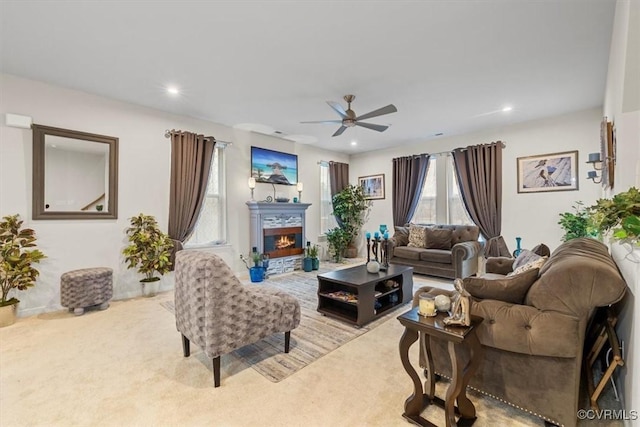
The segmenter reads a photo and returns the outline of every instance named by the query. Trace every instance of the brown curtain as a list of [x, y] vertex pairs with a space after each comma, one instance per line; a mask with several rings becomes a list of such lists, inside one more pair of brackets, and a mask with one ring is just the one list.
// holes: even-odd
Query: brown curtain
[[511, 256], [501, 233], [502, 172], [502, 150], [504, 146], [501, 140], [493, 143], [467, 147], [453, 150], [453, 156], [459, 184], [463, 201], [472, 220], [480, 229], [487, 242], [485, 249], [485, 257], [496, 256]]
[[[331, 194], [332, 198], [338, 193], [340, 192], [349, 185], [349, 165], [344, 163], [330, 161], [329, 164], [329, 177]], [[338, 217], [334, 216], [339, 226], [342, 227], [342, 223]]]
[[392, 182], [392, 209], [394, 226], [402, 226], [409, 222], [413, 216], [417, 207], [424, 185], [425, 178], [428, 170], [430, 156], [425, 154], [396, 158], [393, 159]]
[[176, 252], [182, 249], [184, 243], [192, 233], [196, 225], [206, 191], [215, 143], [215, 138], [183, 131], [177, 131], [171, 130], [171, 165], [169, 219], [168, 224], [168, 234], [173, 239], [174, 247], [171, 258], [173, 268]]

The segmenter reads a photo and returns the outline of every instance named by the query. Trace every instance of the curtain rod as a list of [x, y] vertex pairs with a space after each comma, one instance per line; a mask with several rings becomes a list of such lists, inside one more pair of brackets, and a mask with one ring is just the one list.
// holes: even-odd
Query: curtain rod
[[[223, 148], [229, 145], [230, 145], [234, 144], [231, 142], [219, 140], [212, 136], [206, 136], [205, 138], [206, 140], [210, 140], [212, 139], [216, 141], [216, 145], [220, 144], [222, 149]], [[165, 130], [165, 138], [170, 138], [171, 136], [171, 131], [169, 130]]]
[[[429, 154], [430, 156], [434, 156], [451, 154], [453, 150], [449, 150], [451, 151], [447, 151], [432, 153], [426, 153]], [[496, 141], [496, 143], [499, 143], [503, 149], [506, 148], [506, 143], [505, 143], [501, 141]], [[482, 145], [490, 145], [494, 143], [489, 143], [491, 144], [479, 144]], [[463, 151], [467, 149], [466, 147], [461, 149], [463, 150]]]

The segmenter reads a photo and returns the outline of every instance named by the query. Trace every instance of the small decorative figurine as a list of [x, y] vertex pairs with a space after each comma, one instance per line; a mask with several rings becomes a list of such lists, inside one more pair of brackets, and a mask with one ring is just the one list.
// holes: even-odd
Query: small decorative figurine
[[454, 284], [456, 291], [454, 294], [451, 309], [450, 316], [444, 319], [443, 322], [447, 325], [457, 325], [470, 326], [470, 295], [464, 288], [463, 280], [458, 278], [459, 279], [455, 279]]

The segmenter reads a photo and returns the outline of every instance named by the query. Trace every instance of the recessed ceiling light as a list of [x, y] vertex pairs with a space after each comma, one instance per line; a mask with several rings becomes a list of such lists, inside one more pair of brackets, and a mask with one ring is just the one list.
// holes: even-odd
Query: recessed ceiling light
[[508, 112], [512, 110], [512, 107], [511, 106], [507, 106], [503, 108], [502, 109], [503, 112]]
[[172, 95], [178, 95], [179, 93], [179, 89], [177, 87], [173, 86], [169, 86], [168, 88], [167, 86], [167, 92]]
[[444, 134], [441, 132], [437, 133], [435, 133], [434, 136], [441, 136]]
[[351, 141], [351, 146], [356, 146], [357, 144], [357, 142], [355, 141]]

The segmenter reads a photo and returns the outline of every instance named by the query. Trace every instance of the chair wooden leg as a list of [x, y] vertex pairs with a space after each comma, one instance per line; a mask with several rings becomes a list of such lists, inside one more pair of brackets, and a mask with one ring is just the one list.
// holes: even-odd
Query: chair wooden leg
[[182, 339], [183, 351], [184, 357], [189, 357], [190, 355], [190, 343], [188, 339], [183, 335], [182, 334]]
[[220, 356], [213, 358], [213, 367], [214, 383], [214, 387], [219, 387], [220, 385]]
[[288, 332], [285, 332], [285, 353], [289, 353], [290, 345], [290, 331], [286, 331]]

